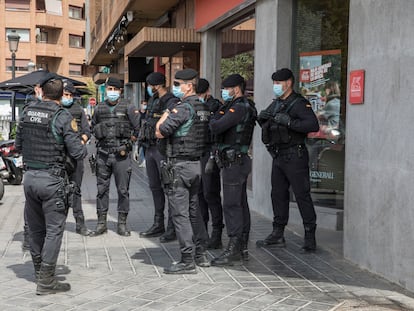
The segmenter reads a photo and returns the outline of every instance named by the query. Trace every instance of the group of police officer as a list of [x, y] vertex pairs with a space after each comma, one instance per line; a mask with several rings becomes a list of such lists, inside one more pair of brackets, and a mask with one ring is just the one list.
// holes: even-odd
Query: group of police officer
[[[160, 237], [160, 242], [168, 242], [178, 238], [182, 259], [163, 270], [168, 274], [196, 273], [196, 266], [226, 266], [249, 259], [248, 248], [250, 228], [250, 214], [246, 191], [247, 179], [251, 171], [252, 163], [249, 151], [256, 120], [262, 128], [262, 140], [272, 157], [271, 195], [274, 214], [273, 232], [263, 240], [257, 241], [258, 246], [275, 245], [285, 247], [284, 230], [289, 216], [289, 186], [293, 189], [303, 220], [305, 235], [303, 250], [308, 252], [316, 249], [316, 217], [310, 193], [308, 154], [305, 144], [307, 133], [317, 131], [319, 127], [318, 122], [309, 102], [293, 90], [294, 78], [291, 70], [284, 68], [275, 72], [272, 76], [275, 99], [266, 109], [257, 114], [254, 102], [245, 95], [246, 81], [237, 73], [223, 79], [221, 95], [223, 103], [211, 97], [208, 80], [200, 79], [196, 70], [186, 69], [176, 72], [171, 92], [167, 89], [165, 75], [155, 72], [146, 78], [149, 99], [144, 122], [140, 122], [139, 110], [122, 98], [122, 85], [120, 80], [110, 77], [106, 82], [106, 100], [98, 105], [92, 118], [92, 132], [97, 141], [96, 171], [97, 183], [97, 227], [92, 233], [86, 228], [80, 200], [80, 188], [83, 172], [83, 159], [86, 155], [85, 143], [89, 140], [91, 133], [88, 126], [83, 127], [86, 119], [81, 108], [73, 105], [74, 87], [51, 75], [39, 84], [41, 100], [25, 108], [17, 131], [16, 146], [22, 152], [27, 171], [24, 186], [26, 198], [25, 213], [29, 230], [30, 249], [37, 279], [37, 294], [46, 294], [69, 290], [71, 285], [56, 281], [54, 273], [69, 205], [71, 200], [76, 221], [76, 232], [83, 235], [97, 236], [107, 232], [110, 181], [113, 173], [118, 194], [118, 222], [117, 233], [122, 236], [130, 236], [126, 224], [129, 207], [129, 187], [131, 175], [131, 147], [136, 142], [146, 147], [145, 160], [154, 206], [154, 224], [146, 231], [139, 234], [143, 237]], [[229, 239], [226, 248], [210, 262], [206, 255], [206, 248], [222, 248], [223, 214]], [[164, 221], [166, 198], [168, 203], [168, 220], [166, 231]], [[210, 213], [213, 229], [210, 238], [207, 231]], [[221, 177], [223, 187], [221, 200]]]

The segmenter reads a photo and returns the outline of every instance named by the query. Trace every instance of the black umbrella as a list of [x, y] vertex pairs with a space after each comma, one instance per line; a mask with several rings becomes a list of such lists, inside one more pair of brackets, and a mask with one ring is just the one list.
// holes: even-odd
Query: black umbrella
[[[40, 80], [49, 72], [45, 70], [37, 70], [22, 76], [16, 77], [18, 78], [8, 80], [0, 83], [0, 89], [17, 91], [23, 93], [31, 93], [34, 87], [38, 82]], [[80, 81], [69, 78], [61, 75], [56, 75], [61, 79], [66, 81], [70, 81], [74, 86], [86, 86], [86, 84]]]

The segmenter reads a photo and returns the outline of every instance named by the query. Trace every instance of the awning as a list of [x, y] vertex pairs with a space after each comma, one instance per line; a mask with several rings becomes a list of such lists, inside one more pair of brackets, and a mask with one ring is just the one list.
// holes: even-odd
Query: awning
[[144, 27], [125, 46], [125, 55], [129, 57], [142, 57], [159, 56], [163, 57], [171, 56], [182, 50], [194, 50], [199, 49], [201, 39], [201, 35], [195, 29], [179, 28], [166, 28]]

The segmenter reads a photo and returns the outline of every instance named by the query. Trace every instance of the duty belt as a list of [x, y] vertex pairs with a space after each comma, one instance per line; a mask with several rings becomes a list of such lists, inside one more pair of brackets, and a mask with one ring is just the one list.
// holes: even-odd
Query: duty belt
[[44, 171], [54, 176], [65, 178], [67, 175], [66, 169], [59, 167], [40, 168], [36, 168], [28, 166], [28, 167], [25, 168], [28, 170]]
[[168, 160], [171, 161], [199, 161], [200, 159], [200, 157], [181, 156], [177, 157], [169, 157]]
[[299, 157], [302, 157], [303, 152], [306, 148], [307, 147], [303, 144], [297, 144], [299, 145], [295, 145], [287, 147], [280, 147], [275, 145], [269, 146], [268, 147], [269, 152], [271, 153], [272, 157], [276, 157], [280, 155], [293, 154], [297, 153]]

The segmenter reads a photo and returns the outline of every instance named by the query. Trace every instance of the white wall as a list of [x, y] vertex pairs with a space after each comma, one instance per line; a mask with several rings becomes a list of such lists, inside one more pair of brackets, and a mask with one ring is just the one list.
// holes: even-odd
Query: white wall
[[413, 142], [414, 124], [414, 35], [414, 0], [350, 0], [348, 70], [365, 69], [365, 103], [361, 105], [347, 105], [346, 133], [345, 188], [344, 253], [346, 258], [409, 289], [414, 291], [414, 146]]

